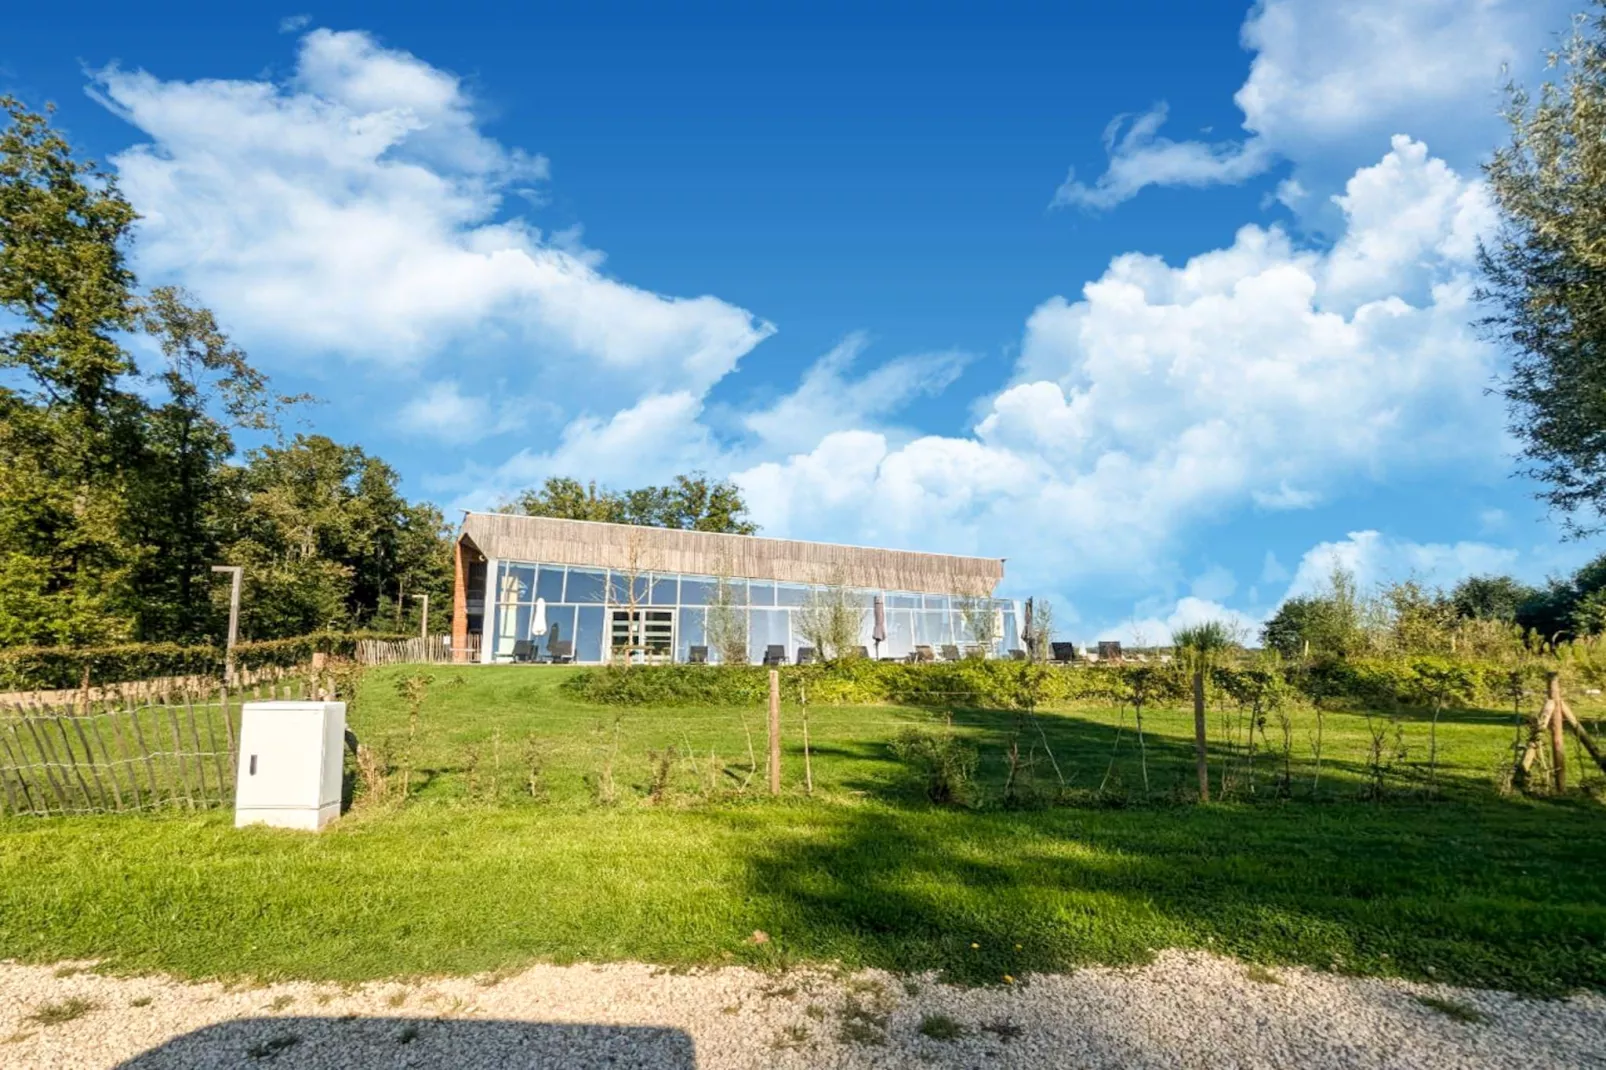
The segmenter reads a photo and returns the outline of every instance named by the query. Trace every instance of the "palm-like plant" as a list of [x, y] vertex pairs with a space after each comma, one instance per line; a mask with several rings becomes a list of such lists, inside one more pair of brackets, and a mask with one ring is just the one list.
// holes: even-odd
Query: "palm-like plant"
[[1173, 641], [1192, 673], [1196, 758], [1200, 802], [1209, 802], [1209, 776], [1204, 684], [1206, 673], [1223, 658], [1226, 653], [1238, 645], [1238, 638], [1232, 626], [1223, 621], [1212, 620], [1174, 631]]

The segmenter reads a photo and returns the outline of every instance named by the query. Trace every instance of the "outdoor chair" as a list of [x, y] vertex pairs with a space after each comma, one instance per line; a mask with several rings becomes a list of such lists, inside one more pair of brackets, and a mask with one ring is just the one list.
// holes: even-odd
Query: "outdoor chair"
[[1099, 641], [1097, 650], [1100, 661], [1119, 661], [1123, 659], [1122, 645], [1119, 641]]
[[786, 653], [784, 645], [774, 644], [767, 646], [763, 659], [763, 666], [780, 666], [786, 664]]
[[1009, 652], [1010, 659], [1014, 661], [1027, 661], [1028, 657], [1027, 653], [1024, 649], [1016, 648], [1012, 648]]
[[1051, 647], [1054, 662], [1069, 663], [1075, 659], [1075, 644], [1068, 642], [1052, 642]]
[[935, 661], [935, 657], [932, 647], [928, 645], [917, 645], [912, 656], [913, 660], [918, 663], [929, 663]]
[[862, 645], [857, 647], [857, 657], [867, 659], [871, 656], [868, 647]]
[[801, 665], [812, 664], [820, 660], [817, 656], [816, 648], [805, 646], [798, 647], [796, 658], [796, 664]]
[[708, 647], [705, 645], [694, 645], [689, 647], [688, 658], [688, 664], [708, 664]]
[[573, 661], [573, 643], [569, 640], [557, 640], [549, 643], [550, 660], [554, 663], [567, 663]]
[[941, 646], [941, 653], [944, 661], [955, 662], [961, 660], [961, 654], [958, 646], [951, 644], [945, 644]]
[[986, 655], [986, 650], [981, 644], [968, 644], [963, 649], [963, 656], [968, 659], [985, 659]]
[[535, 661], [535, 645], [533, 641], [523, 639], [515, 641], [512, 652], [512, 659], [514, 663], [529, 663]]

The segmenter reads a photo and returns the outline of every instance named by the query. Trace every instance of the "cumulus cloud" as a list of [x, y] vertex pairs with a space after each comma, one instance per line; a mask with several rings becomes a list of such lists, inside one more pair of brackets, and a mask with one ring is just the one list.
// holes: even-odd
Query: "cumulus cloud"
[[786, 453], [808, 448], [833, 431], [864, 428], [901, 409], [919, 396], [936, 394], [951, 384], [963, 370], [967, 357], [953, 352], [897, 357], [854, 379], [849, 374], [869, 343], [866, 335], [855, 331], [810, 367], [794, 390], [766, 408], [744, 414], [740, 422], [768, 449]]
[[1304, 554], [1288, 590], [1288, 597], [1313, 594], [1326, 588], [1335, 567], [1349, 571], [1363, 589], [1382, 583], [1415, 580], [1430, 586], [1448, 587], [1470, 575], [1511, 573], [1522, 556], [1514, 549], [1473, 541], [1450, 543], [1421, 543], [1368, 530], [1350, 533], [1345, 539], [1318, 544]]
[[597, 254], [579, 247], [577, 231], [547, 241], [537, 229], [503, 212], [503, 195], [545, 180], [547, 160], [507, 148], [480, 133], [471, 98], [458, 77], [359, 33], [317, 30], [301, 38], [295, 71], [286, 81], [165, 81], [145, 72], [109, 68], [98, 73], [93, 92], [150, 139], [114, 157], [124, 189], [142, 213], [137, 251], [142, 276], [182, 279], [248, 342], [270, 340], [291, 351], [337, 353], [387, 366], [412, 367], [449, 346], [495, 341], [524, 350], [531, 375], [549, 392], [605, 375], [627, 402], [672, 389], [702, 390], [729, 372], [773, 327], [714, 297], [672, 298], [602, 275]]
[[466, 444], [526, 427], [530, 410], [540, 410], [540, 403], [526, 398], [504, 397], [495, 402], [486, 397], [464, 394], [459, 382], [448, 380], [432, 384], [401, 408], [397, 416], [401, 425], [423, 435], [453, 444]]
[[[1051, 205], [1110, 209], [1150, 186], [1202, 186], [1243, 182], [1283, 158], [1302, 165], [1352, 166], [1357, 145], [1368, 151], [1392, 134], [1405, 129], [1461, 163], [1484, 151], [1498, 123], [1499, 91], [1512, 70], [1536, 69], [1551, 36], [1566, 27], [1569, 5], [1560, 0], [1260, 0], [1241, 29], [1243, 45], [1255, 53], [1246, 82], [1235, 95], [1246, 136], [1222, 142], [1174, 141], [1160, 134], [1168, 110], [1162, 102], [1121, 131], [1124, 117], [1118, 118], [1105, 133], [1107, 169], [1093, 184], [1079, 182], [1072, 171], [1056, 192]], [[1296, 180], [1281, 185], [1275, 197], [1292, 208], [1303, 204], [1305, 185]]]
[[1401, 138], [1381, 161], [1354, 174], [1335, 204], [1348, 225], [1328, 251], [1301, 246], [1279, 228], [1244, 227], [1231, 245], [1173, 265], [1151, 255], [1121, 255], [1075, 299], [1047, 300], [1029, 317], [1013, 382], [992, 399], [968, 437], [923, 436], [900, 444], [880, 434], [832, 433], [811, 450], [752, 467], [737, 475], [766, 527], [805, 534], [869, 528], [882, 538], [958, 551], [987, 546], [1009, 553], [1011, 577], [1025, 588], [1069, 593], [1082, 577], [1152, 583], [1183, 530], [1251, 504], [1282, 509], [1309, 506], [1331, 486], [1449, 461], [1488, 469], [1505, 464], [1499, 407], [1482, 394], [1495, 357], [1472, 333], [1472, 234], [1485, 218], [1476, 183], [1457, 176], [1416, 142]]

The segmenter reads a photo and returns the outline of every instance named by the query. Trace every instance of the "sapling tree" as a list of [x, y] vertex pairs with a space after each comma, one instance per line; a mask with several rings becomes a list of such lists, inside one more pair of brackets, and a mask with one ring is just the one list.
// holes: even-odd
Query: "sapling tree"
[[1205, 711], [1205, 681], [1210, 669], [1221, 662], [1238, 643], [1236, 632], [1227, 622], [1211, 620], [1173, 632], [1173, 640], [1192, 676], [1196, 761], [1200, 802], [1209, 802], [1209, 777], [1207, 727]]

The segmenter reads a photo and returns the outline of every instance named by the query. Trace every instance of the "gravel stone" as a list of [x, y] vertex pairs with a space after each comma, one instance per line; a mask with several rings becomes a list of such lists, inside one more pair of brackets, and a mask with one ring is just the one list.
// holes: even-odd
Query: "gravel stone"
[[[98, 975], [90, 962], [37, 966], [0, 962], [0, 1066], [11, 1068], [323, 1068], [371, 1066], [434, 1068], [585, 1067], [721, 1070], [744, 1068], [1286, 1068], [1606, 1068], [1606, 996], [1588, 992], [1563, 1000], [1533, 1000], [1498, 992], [1339, 976], [1300, 969], [1250, 970], [1230, 958], [1169, 950], [1139, 969], [1090, 968], [1063, 975], [1034, 975], [998, 987], [964, 988], [870, 971], [851, 975], [815, 969], [768, 973], [739, 968], [676, 972], [640, 964], [537, 966], [516, 974], [381, 982], [352, 987], [302, 982], [254, 986]], [[42, 1007], [77, 997], [94, 1008], [70, 1021], [45, 1026], [32, 1018]], [[922, 1035], [921, 1024], [935, 1014], [958, 1021], [964, 1034], [949, 1041]], [[1450, 1014], [1422, 1003], [1420, 995], [1454, 1002], [1477, 1014]]]

